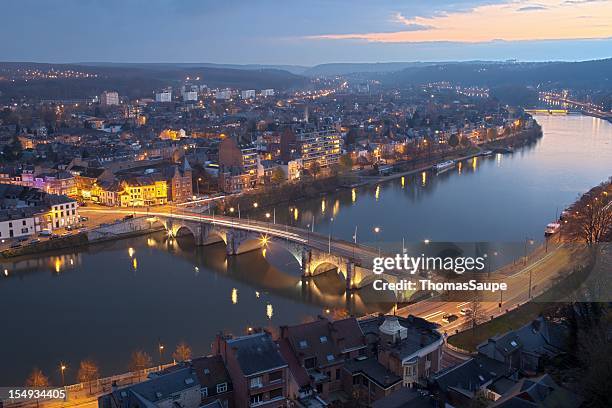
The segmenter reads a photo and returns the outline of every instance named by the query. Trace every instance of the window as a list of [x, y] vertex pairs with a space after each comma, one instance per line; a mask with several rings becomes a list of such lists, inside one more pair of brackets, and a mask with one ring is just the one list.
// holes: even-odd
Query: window
[[341, 371], [340, 369], [336, 369], [336, 378], [334, 379], [339, 380], [341, 375]]
[[332, 354], [328, 354], [327, 357], [327, 361], [330, 362], [334, 361], [335, 359], [334, 355]]
[[302, 349], [304, 349], [308, 347], [308, 344], [306, 340], [301, 340], [299, 343], [299, 347]]
[[203, 389], [202, 387], [200, 391], [201, 393], [201, 397], [206, 398], [204, 397], [208, 397], [208, 389], [207, 387], [203, 387]]
[[259, 388], [263, 386], [262, 377], [256, 377], [250, 379], [250, 388]]
[[278, 388], [270, 391], [270, 399], [273, 399], [278, 398], [283, 396], [283, 390], [282, 388]]
[[311, 369], [316, 367], [316, 357], [312, 357], [304, 360], [304, 367], [307, 369]]
[[250, 400], [251, 404], [258, 403], [263, 401], [263, 393], [259, 393], [261, 394], [256, 394], [251, 396]]
[[276, 371], [269, 374], [269, 382], [272, 382], [281, 381], [283, 377], [283, 375], [282, 371]]
[[216, 389], [217, 393], [221, 393], [226, 392], [228, 388], [227, 383], [220, 383], [222, 384], [217, 384], [217, 385]]
[[325, 336], [321, 336], [320, 338], [320, 342], [323, 343], [327, 343], [327, 337]]

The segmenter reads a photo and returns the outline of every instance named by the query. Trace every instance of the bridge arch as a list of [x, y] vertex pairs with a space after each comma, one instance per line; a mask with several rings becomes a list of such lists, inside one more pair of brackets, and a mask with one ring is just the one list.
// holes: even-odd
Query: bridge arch
[[301, 245], [293, 243], [283, 239], [278, 239], [262, 234], [251, 233], [238, 240], [238, 242], [236, 254], [240, 254], [249, 251], [270, 248], [278, 249], [289, 252], [301, 267], [303, 266], [303, 248]]

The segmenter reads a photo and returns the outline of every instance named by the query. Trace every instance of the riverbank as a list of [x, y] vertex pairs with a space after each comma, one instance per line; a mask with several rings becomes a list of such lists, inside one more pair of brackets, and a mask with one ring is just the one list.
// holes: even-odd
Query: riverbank
[[154, 227], [149, 224], [145, 217], [138, 217], [126, 220], [120, 220], [113, 223], [102, 225], [96, 228], [76, 234], [71, 235], [24, 245], [17, 248], [10, 248], [1, 252], [2, 258], [9, 259], [32, 256], [60, 250], [77, 248], [120, 239], [124, 239], [152, 233], [164, 230], [162, 226]]
[[537, 124], [534, 128], [517, 132], [509, 136], [475, 146], [444, 152], [437, 152], [433, 154], [420, 156], [407, 161], [399, 161], [392, 164], [392, 173], [388, 175], [378, 175], [376, 169], [354, 171], [325, 178], [267, 187], [263, 189], [244, 193], [238, 196], [230, 196], [218, 205], [217, 210], [227, 215], [232, 215], [231, 208], [237, 211], [240, 207], [241, 214], [245, 215], [251, 212], [284, 204], [290, 204], [326, 195], [340, 190], [344, 188], [350, 188], [368, 184], [384, 182], [408, 175], [430, 170], [434, 164], [448, 160], [460, 161], [480, 156], [483, 151], [510, 147], [519, 148], [536, 140], [542, 136], [541, 129]]

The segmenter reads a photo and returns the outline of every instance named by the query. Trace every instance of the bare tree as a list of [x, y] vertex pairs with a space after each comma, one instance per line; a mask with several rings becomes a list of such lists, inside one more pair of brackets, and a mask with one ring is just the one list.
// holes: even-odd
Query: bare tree
[[47, 377], [43, 373], [40, 369], [36, 368], [35, 367], [27, 379], [25, 385], [28, 387], [33, 387], [40, 388], [49, 386], [49, 381]]
[[321, 167], [318, 161], [313, 161], [308, 168], [309, 171], [312, 175], [315, 180], [317, 176], [321, 171]]
[[173, 354], [173, 358], [177, 361], [186, 361], [190, 359], [192, 354], [192, 350], [191, 349], [185, 342], [182, 342], [177, 345], [175, 352]]
[[[40, 388], [48, 387], [50, 384], [48, 379], [39, 368], [34, 368], [30, 375], [27, 379], [25, 384], [27, 387]], [[38, 398], [36, 402], [37, 408], [39, 405]]]
[[575, 218], [575, 223], [574, 236], [580, 240], [585, 242], [589, 245], [605, 241], [612, 232], [612, 202], [608, 195], [601, 195], [600, 197], [596, 197], [583, 207], [578, 213]]
[[484, 314], [484, 310], [482, 306], [482, 294], [478, 291], [474, 291], [470, 293], [470, 297], [469, 310], [467, 315], [467, 319], [470, 327], [475, 330], [476, 326], [485, 320], [486, 320], [486, 316]]
[[132, 353], [131, 359], [129, 367], [130, 371], [137, 372], [140, 378], [141, 373], [146, 369], [152, 366], [152, 360], [151, 356], [147, 353], [141, 350], [138, 350]]
[[99, 369], [96, 363], [93, 360], [88, 359], [81, 361], [79, 368], [77, 377], [80, 382], [89, 384], [89, 393], [92, 394], [92, 388], [93, 382], [98, 380], [100, 376], [99, 373]]

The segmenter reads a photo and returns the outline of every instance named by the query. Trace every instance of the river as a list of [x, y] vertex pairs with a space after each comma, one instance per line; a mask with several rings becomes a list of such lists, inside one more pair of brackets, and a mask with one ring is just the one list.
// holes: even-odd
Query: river
[[[155, 234], [18, 261], [2, 261], [0, 283], [0, 385], [22, 385], [33, 367], [40, 367], [55, 385], [60, 384], [59, 362], [67, 364], [66, 383], [75, 382], [80, 359], [90, 358], [96, 361], [103, 375], [127, 371], [132, 351], [140, 349], [150, 354], [154, 362], [171, 360], [172, 351], [180, 341], [188, 342], [195, 355], [208, 353], [215, 334], [223, 330], [242, 335], [251, 327], [270, 327], [301, 322], [319, 314], [341, 315], [347, 309], [356, 314], [390, 309], [393, 299], [380, 299], [366, 289], [347, 299], [340, 279], [333, 274], [322, 275], [307, 284], [300, 279], [298, 265], [292, 257], [273, 243], [266, 251], [253, 252], [226, 260], [223, 246], [195, 247], [189, 238], [169, 240], [164, 234]], [[404, 238], [407, 245], [422, 245], [427, 241], [514, 243], [520, 249], [526, 239], [541, 240], [544, 226], [579, 195], [612, 175], [612, 124], [593, 117], [570, 115], [566, 116], [537, 116], [545, 134], [540, 140], [511, 154], [471, 159], [442, 174], [425, 173], [328, 195], [324, 198], [273, 209], [277, 221], [313, 227], [319, 232], [351, 240], [357, 228], [358, 242], [397, 248]], [[500, 252], [499, 264], [511, 261], [520, 250]], [[164, 353], [159, 354], [159, 343], [164, 344]]]

